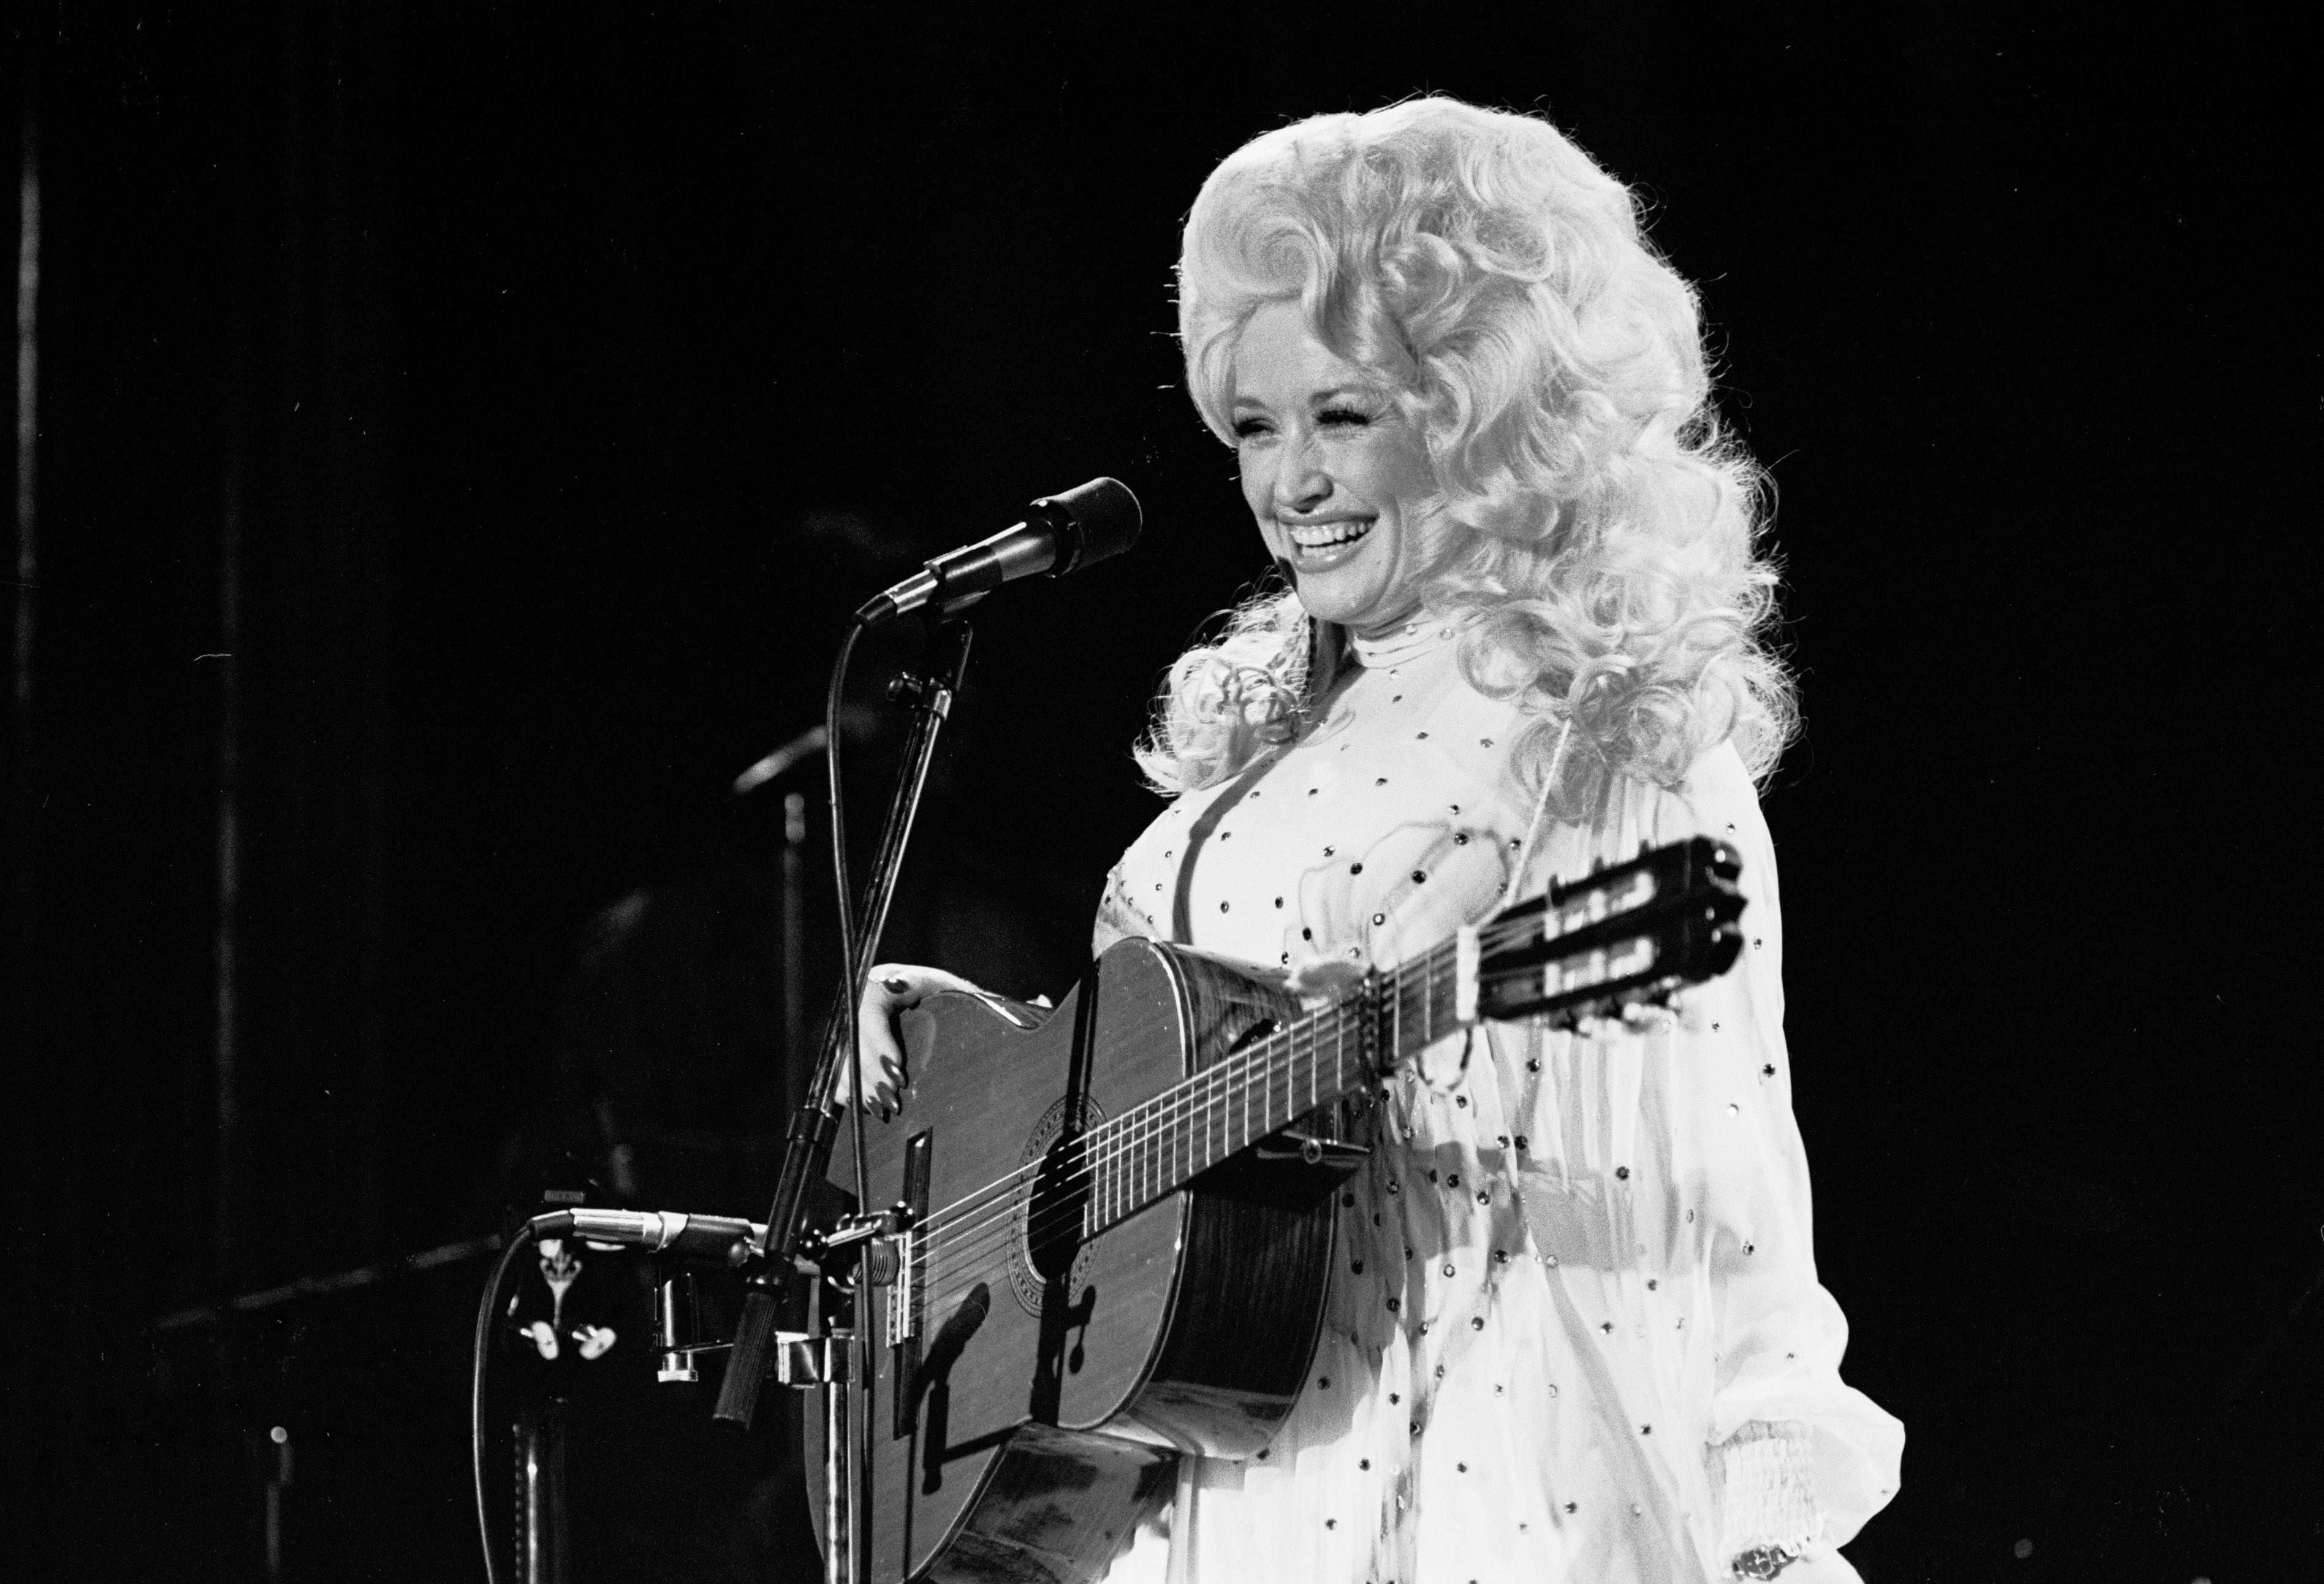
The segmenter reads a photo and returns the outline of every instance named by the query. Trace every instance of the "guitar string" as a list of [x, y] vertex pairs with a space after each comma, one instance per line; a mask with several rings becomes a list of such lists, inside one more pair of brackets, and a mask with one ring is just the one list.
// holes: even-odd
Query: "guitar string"
[[[1321, 1101], [1323, 1048], [1327, 1031], [1333, 1045], [1331, 1087], [1336, 1097], [1363, 1085], [1344, 1071], [1346, 1027], [1362, 1003], [1352, 997], [1185, 1080], [1171, 1092], [1093, 1130], [1087, 1140], [1101, 1147], [1074, 1172], [1052, 1208], [1025, 1219], [1021, 1229], [1029, 1239], [1058, 1228], [1067, 1216], [1082, 1219], [1089, 1236], [1166, 1197], [1201, 1172], [1276, 1129], [1252, 1126], [1248, 1118], [1254, 1099], [1271, 1122], [1279, 1090], [1286, 1121], [1296, 1111], [1302, 1078], [1309, 1088], [1310, 1108]], [[954, 1269], [955, 1285], [930, 1300], [938, 1303], [961, 1290], [956, 1279], [980, 1280], [991, 1239], [1018, 1234], [1026, 1178], [1038, 1172], [1037, 1161], [968, 1200], [1007, 1194], [1008, 1202], [964, 1227], [956, 1216], [924, 1228], [912, 1257], [923, 1268], [939, 1259]], [[1385, 1018], [1398, 1028], [1406, 1005], [1417, 999], [1416, 1025], [1429, 1033], [1430, 1009], [1450, 963], [1441, 948], [1394, 976], [1395, 997], [1380, 1004]], [[1243, 1137], [1235, 1139], [1232, 1112], [1239, 1104], [1244, 1112]], [[1303, 1033], [1308, 1043], [1303, 1071], [1299, 1041]], [[1491, 976], [1495, 979], [1534, 971], [1522, 968]], [[1098, 1209], [1092, 1227], [1089, 1202], [1093, 1198]]]
[[[1204, 1122], [1201, 1137], [1174, 1138], [1157, 1118], [1128, 1112], [1084, 1137], [1099, 1146], [1072, 1174], [1068, 1189], [1049, 1209], [1028, 1219], [1024, 1230], [1034, 1238], [1059, 1227], [1067, 1214], [1087, 1221], [1086, 1201], [1096, 1197], [1103, 1207], [1097, 1218], [1108, 1226], [1174, 1190], [1180, 1177], [1174, 1162], [1181, 1155], [1210, 1157], [1215, 1138], [1231, 1154], [1231, 1113], [1240, 1104], [1247, 1113], [1253, 1099], [1271, 1110], [1278, 1098], [1286, 1108], [1296, 1105], [1303, 1083], [1314, 1092], [1320, 1079], [1316, 1060], [1323, 1052], [1322, 1024], [1344, 1024], [1354, 1007], [1342, 1003], [1328, 1010], [1339, 1017], [1317, 1016], [1305, 1032], [1300, 1025], [1222, 1061], [1184, 1082], [1182, 1103], [1161, 1112], [1161, 1117], [1200, 1112]], [[1022, 1200], [1019, 1191], [1004, 1213], [966, 1228], [939, 1227], [915, 1254], [923, 1261], [941, 1257], [948, 1266], [983, 1252], [992, 1234], [1015, 1234]], [[1100, 1176], [1127, 1162], [1131, 1169], [1116, 1176], [1117, 1188], [1093, 1193]], [[1147, 1195], [1133, 1184], [1168, 1181], [1171, 1185]], [[1224, 1139], [1214, 1133], [1215, 1119], [1223, 1114], [1231, 1119]]]
[[[1319, 1011], [1198, 1071], [1157, 1095], [1091, 1129], [1083, 1141], [1085, 1148], [1095, 1142], [1101, 1148], [1089, 1167], [1093, 1172], [1156, 1142], [1193, 1112], [1213, 1110], [1250, 1090], [1256, 1074], [1281, 1060], [1296, 1061], [1300, 1033], [1315, 1040], [1322, 1024], [1337, 1015], [1333, 1035], [1341, 1034], [1356, 998]], [[922, 1219], [921, 1227], [942, 1232], [995, 1190], [1007, 1191], [1021, 1177], [1038, 1169], [1038, 1161], [1026, 1163], [1003, 1180], [972, 1193]], [[1411, 999], [1422, 975], [1415, 973], [1401, 999]]]
[[[1073, 1174], [1074, 1191], [1063, 1194], [1051, 1209], [1026, 1220], [1022, 1230], [1030, 1240], [1057, 1227], [1066, 1215], [1087, 1221], [1087, 1211], [1076, 1197], [1086, 1194], [1104, 1167], [1143, 1145], [1162, 1142], [1167, 1146], [1136, 1163], [1137, 1176], [1165, 1186], [1149, 1194], [1135, 1190], [1102, 1194], [1101, 1227], [1115, 1224], [1176, 1190], [1199, 1172], [1274, 1130], [1246, 1125], [1240, 1142], [1234, 1139], [1231, 1110], [1256, 1098], [1270, 1111], [1279, 1097], [1287, 1113], [1298, 1106], [1303, 1081], [1317, 1098], [1325, 1086], [1344, 1094], [1368, 1080], [1345, 1073], [1345, 1042], [1333, 1040], [1332, 1079], [1323, 1080], [1320, 1064], [1325, 1058], [1320, 1017], [1310, 1029], [1308, 1061], [1303, 1072], [1296, 1046], [1283, 1061], [1263, 1063], [1216, 1062], [1200, 1077], [1222, 1073], [1234, 1080], [1218, 1084], [1205, 1099], [1179, 1109], [1204, 1111], [1199, 1138], [1192, 1126], [1164, 1141], [1148, 1130], [1130, 1150], [1106, 1150], [1096, 1166], [1084, 1166]], [[947, 1285], [927, 1300], [937, 1308], [985, 1278], [993, 1237], [1006, 1235], [1013, 1246], [1023, 1201], [1013, 1197], [1008, 1212], [966, 1230], [941, 1228], [914, 1251], [915, 1264], [923, 1269], [940, 1259], [947, 1268]], [[1443, 974], [1431, 972], [1406, 982], [1391, 1016], [1400, 1015], [1402, 1004], [1433, 999]], [[1333, 1034], [1344, 1033], [1345, 1012], [1357, 1009], [1345, 1002], [1333, 1010], [1343, 1013]], [[1183, 1150], [1191, 1165], [1182, 1176], [1174, 1161]], [[1216, 1128], [1221, 1114], [1228, 1114], [1224, 1129]]]
[[[1068, 1189], [1044, 1220], [1027, 1228], [1035, 1234], [1050, 1230], [1068, 1209], [1076, 1217], [1085, 1214], [1079, 1203], [1102, 1172], [1130, 1162], [1138, 1178], [1158, 1182], [1169, 1169], [1165, 1162], [1175, 1151], [1167, 1124], [1169, 1117], [1200, 1111], [1209, 1116], [1241, 1098], [1268, 1063], [1250, 1062], [1247, 1058], [1274, 1054], [1268, 1048], [1289, 1043], [1288, 1056], [1296, 1064], [1298, 1042], [1272, 1037], [1181, 1081], [1177, 1105], [1156, 1109], [1151, 1100], [1092, 1130], [1084, 1139], [1084, 1147], [1096, 1146], [1073, 1172]], [[1021, 1168], [1009, 1186], [1016, 1190], [1005, 1209], [961, 1227], [954, 1217], [933, 1226], [922, 1249], [955, 1257], [976, 1249], [980, 1233], [993, 1229], [1014, 1231], [1027, 1169]], [[1299, 1076], [1287, 1065], [1281, 1069], [1286, 1096], [1295, 1093]]]
[[[1574, 720], [1570, 711], [1558, 736], [1544, 782], [1518, 848], [1518, 854], [1494, 913], [1480, 930], [1480, 948], [1485, 930], [1493, 931], [1498, 943], [1513, 931], [1522, 932], [1531, 927], [1537, 913], [1532, 911], [1516, 921], [1508, 917], [1537, 838], [1565, 755]], [[1423, 954], [1423, 1027], [1432, 1022], [1433, 990], [1437, 970], [1437, 959], [1443, 953], [1445, 942]], [[1027, 1163], [1003, 1181], [965, 1197], [969, 1200], [989, 1200], [1001, 1191], [1013, 1194], [1018, 1181], [1028, 1169], [1038, 1171], [1038, 1163]], [[1396, 1044], [1401, 1045], [1401, 1013], [1405, 994], [1404, 975], [1396, 975], [1397, 996], [1394, 1005], [1397, 1033]], [[1296, 1024], [1285, 1032], [1290, 1049], [1287, 1059], [1296, 1061]], [[1556, 912], [1546, 894], [1538, 916], [1546, 919]], [[1158, 1137], [1164, 1125], [1157, 1121], [1151, 1131]], [[1305, 1021], [1320, 1026], [1321, 1017]], [[1335, 1030], [1335, 1037], [1344, 1033], [1344, 1026]], [[1313, 1092], [1314, 1073], [1311, 1061], [1310, 1082]], [[1320, 1060], [1320, 1039], [1315, 1049]], [[965, 1200], [954, 1202], [964, 1206]], [[947, 1207], [945, 1215], [955, 1207]]]
[[[1344, 1072], [1347, 1027], [1362, 1003], [1352, 996], [1217, 1063], [1091, 1132], [1083, 1143], [1096, 1146], [1069, 1179], [1068, 1190], [1028, 1233], [1046, 1233], [1068, 1213], [1088, 1220], [1087, 1200], [1097, 1200], [1097, 1222], [1108, 1227], [1171, 1192], [1198, 1172], [1276, 1129], [1251, 1125], [1248, 1117], [1254, 1102], [1269, 1119], [1279, 1097], [1287, 1119], [1299, 1105], [1298, 1088], [1305, 1080], [1313, 1105], [1322, 1104], [1323, 1043], [1331, 1040], [1334, 1098], [1362, 1085]], [[941, 1254], [954, 1261], [986, 1241], [980, 1234], [1015, 1231], [1028, 1179], [1037, 1177], [1042, 1163], [1037, 1160], [923, 1220], [915, 1257], [922, 1262]], [[1394, 995], [1379, 1004], [1385, 1019], [1399, 1028], [1406, 1005], [1416, 1001], [1415, 1024], [1425, 1030], [1434, 1020], [1427, 1013], [1457, 962], [1442, 946], [1393, 976]], [[1244, 1112], [1243, 1137], [1235, 1140], [1232, 1112], [1240, 1105]], [[1498, 940], [1530, 925], [1521, 921], [1493, 931]]]
[[[1444, 942], [1390, 975], [1391, 982], [1398, 987], [1398, 1001], [1410, 999], [1416, 987], [1425, 996], [1448, 966], [1458, 968], [1451, 942]], [[1152, 1112], [1157, 1103], [1170, 1100], [1174, 1095], [1207, 1080], [1217, 1080], [1229, 1074], [1230, 1063], [1248, 1053], [1244, 1051], [1217, 1062], [1106, 1123], [1100, 1127], [1117, 1125]], [[1507, 922], [1496, 921], [1480, 931], [1480, 949], [1491, 949], [1505, 944], [1511, 936], [1522, 934], [1531, 928], [1532, 914], [1524, 919]], [[924, 1227], [971, 1208], [973, 1202], [991, 1190], [1005, 1190], [1010, 1179], [1004, 1179], [952, 1202], [921, 1220]], [[1294, 1032], [1303, 1024], [1320, 1024], [1327, 1014], [1352, 1006], [1359, 998], [1352, 997], [1311, 1014], [1284, 1032]], [[1169, 1118], [1166, 1113], [1154, 1119], [1161, 1125], [1167, 1125]], [[1030, 1163], [1010, 1177], [1038, 1167], [1038, 1163]]]
[[[1093, 1161], [1085, 1157], [1067, 1181], [1068, 1190], [1038, 1218], [1027, 1217], [1023, 1232], [1028, 1243], [1056, 1227], [1068, 1215], [1082, 1221], [1084, 1237], [1127, 1218], [1275, 1128], [1252, 1129], [1250, 1105], [1258, 1088], [1261, 1117], [1271, 1116], [1279, 1076], [1287, 1123], [1297, 1102], [1301, 1033], [1307, 1034], [1310, 1110], [1316, 1107], [1325, 1023], [1332, 1024], [1333, 1099], [1363, 1086], [1345, 1073], [1345, 1035], [1351, 1013], [1363, 1011], [1364, 998], [1352, 996], [1261, 1040], [1093, 1130], [1084, 1142], [1105, 1140]], [[961, 1208], [1006, 1193], [1009, 1200], [965, 1228], [924, 1223], [909, 1256], [923, 1270], [941, 1257], [954, 1267], [953, 1285], [926, 1300], [930, 1308], [939, 1307], [984, 1278], [990, 1243], [1015, 1233], [1027, 1173], [1037, 1175], [1042, 1163], [1033, 1162], [1000, 1181], [954, 1202]], [[1392, 998], [1372, 1004], [1388, 1024], [1393, 1059], [1402, 1061], [1403, 1009], [1416, 989], [1420, 999], [1418, 1050], [1437, 1037], [1431, 1025], [1436, 979], [1447, 965], [1457, 970], [1457, 942], [1445, 942], [1391, 976]], [[1535, 928], [1536, 912], [1515, 921], [1498, 916], [1480, 928], [1497, 945]], [[1213, 1129], [1239, 1099], [1243, 1107], [1243, 1139], [1234, 1144], [1231, 1114], [1219, 1129], [1214, 1153]], [[1520, 846], [1519, 873], [1533, 845], [1547, 792]], [[1107, 1172], [1127, 1163], [1128, 1181], [1102, 1186]], [[1183, 1176], [1175, 1163], [1182, 1151], [1188, 1165]], [[1140, 1179], [1157, 1185], [1150, 1195], [1140, 1192]], [[1562, 732], [1552, 770], [1567, 745]]]
[[[1011, 1255], [1020, 1230], [1013, 1214], [964, 1238], [917, 1246], [911, 1256], [916, 1269], [923, 1272], [940, 1260], [945, 1268], [943, 1286], [932, 1289], [921, 1301], [926, 1312], [942, 1311], [977, 1285], [996, 1279], [1005, 1260], [994, 1259], [993, 1238], [1004, 1238], [1003, 1248]], [[1092, 1237], [1182, 1189], [1209, 1165], [1217, 1163], [1215, 1159], [1171, 1181], [1168, 1186], [1103, 1219], [1102, 1225], [1086, 1231]], [[1056, 1227], [1064, 1215], [1082, 1216], [1084, 1212], [1065, 1195], [1062, 1203], [1047, 1212], [1039, 1223], [1028, 1217], [1020, 1232], [1028, 1242]], [[1243, 1144], [1223, 1147], [1219, 1160], [1252, 1142], [1247, 1138]], [[1085, 1181], [1087, 1173], [1076, 1173], [1077, 1179]]]
[[[1231, 1075], [1230, 1063], [1268, 1043], [1263, 1042], [1185, 1079], [1168, 1089], [1091, 1131], [1094, 1133], [1145, 1119], [1151, 1132], [1163, 1132], [1174, 1119], [1167, 1111], [1155, 1112], [1156, 1105], [1207, 1082], [1217, 1083]], [[974, 1190], [921, 1218], [921, 1227], [941, 1227], [962, 1215], [971, 1213], [993, 1194], [1010, 1191], [1024, 1174], [1038, 1171], [1039, 1162], [1028, 1163], [1001, 1180]], [[1443, 944], [1390, 977], [1402, 987], [1398, 999], [1410, 999], [1412, 985], [1432, 985], [1452, 959], [1447, 957], [1448, 944]], [[1510, 933], [1522, 933], [1529, 925], [1530, 919], [1488, 926], [1494, 932], [1489, 947], [1503, 945]], [[1319, 1011], [1282, 1032], [1294, 1033], [1304, 1024], [1320, 1024], [1327, 1014], [1353, 1004], [1352, 998]], [[1180, 1100], [1182, 1111], [1204, 1101], [1190, 1092]], [[1425, 968], [1426, 972], [1412, 974], [1410, 986], [1405, 983], [1408, 970]], [[1424, 986], [1423, 996], [1432, 993]]]
[[[928, 1309], [940, 1309], [989, 1276], [998, 1274], [987, 1263], [991, 1251], [989, 1235], [945, 1242], [915, 1251], [915, 1265], [923, 1269], [940, 1256], [947, 1266], [947, 1284], [925, 1300]], [[1192, 1169], [1189, 1175], [1103, 1221], [1102, 1227], [1089, 1229], [1087, 1236], [1115, 1224], [1180, 1188], [1202, 1169]], [[1082, 1214], [1069, 1198], [1038, 1223], [1028, 1220], [1025, 1228], [1028, 1236], [1052, 1229], [1063, 1214]], [[1296, 1074], [1288, 1075], [1286, 1101], [1296, 1106]], [[1242, 1144], [1223, 1144], [1221, 1158], [1249, 1144], [1247, 1137]], [[1009, 1224], [993, 1229], [993, 1233], [1016, 1233], [1013, 1217]], [[1429, 981], [1418, 982], [1425, 989]], [[1076, 1176], [1085, 1181], [1085, 1172]]]
[[[1218, 1062], [1092, 1131], [1083, 1142], [1101, 1146], [1079, 1165], [1051, 1208], [1023, 1223], [1028, 1238], [1045, 1235], [1071, 1215], [1093, 1235], [1176, 1190], [1188, 1180], [1277, 1128], [1250, 1124], [1252, 1103], [1271, 1119], [1279, 1088], [1286, 1122], [1299, 1105], [1297, 1091], [1304, 1076], [1312, 1110], [1327, 1086], [1338, 1096], [1363, 1086], [1345, 1072], [1345, 1036], [1351, 1015], [1363, 1010], [1361, 997], [1350, 997]], [[974, 1283], [992, 1238], [1017, 1233], [1027, 1181], [1041, 1170], [1037, 1160], [923, 1221], [912, 1258], [923, 1268], [939, 1259]], [[1385, 1022], [1400, 1033], [1406, 1004], [1418, 1000], [1415, 1021], [1424, 1033], [1416, 1046], [1443, 1035], [1430, 1029], [1434, 1000], [1448, 968], [1457, 971], [1457, 956], [1448, 941], [1391, 976], [1392, 995], [1377, 1004]], [[1534, 914], [1518, 921], [1495, 921], [1485, 927], [1497, 945], [1535, 928]], [[1326, 1086], [1322, 1079], [1323, 1045], [1327, 1035], [1333, 1042], [1333, 1076]], [[1234, 1138], [1235, 1106], [1243, 1108], [1242, 1138]], [[956, 1287], [930, 1300], [937, 1303], [965, 1288]], [[1300, 1045], [1303, 1033], [1308, 1045], [1303, 1073]], [[1493, 976], [1538, 971], [1529, 967]]]

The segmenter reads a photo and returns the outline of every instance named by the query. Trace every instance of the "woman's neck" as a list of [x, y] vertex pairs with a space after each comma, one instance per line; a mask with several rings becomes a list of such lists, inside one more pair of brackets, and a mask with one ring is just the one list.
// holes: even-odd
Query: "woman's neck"
[[1454, 636], [1452, 624], [1423, 609], [1416, 609], [1397, 623], [1378, 625], [1351, 635], [1349, 647], [1367, 669], [1379, 669], [1434, 650]]

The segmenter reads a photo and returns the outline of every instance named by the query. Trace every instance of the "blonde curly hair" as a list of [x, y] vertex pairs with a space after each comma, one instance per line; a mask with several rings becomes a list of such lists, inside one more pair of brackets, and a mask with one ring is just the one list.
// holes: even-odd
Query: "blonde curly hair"
[[[1262, 304], [1296, 299], [1319, 342], [1381, 379], [1425, 443], [1452, 549], [1421, 594], [1429, 611], [1458, 619], [1462, 673], [1482, 693], [1519, 699], [1536, 721], [1517, 748], [1519, 770], [1538, 788], [1561, 727], [1574, 727], [1553, 805], [1575, 818], [1617, 774], [1674, 784], [1704, 750], [1731, 738], [1756, 779], [1770, 773], [1797, 724], [1793, 682], [1766, 636], [1775, 619], [1775, 570], [1758, 552], [1763, 475], [1716, 423], [1694, 293], [1645, 238], [1634, 195], [1545, 120], [1427, 97], [1364, 115], [1324, 115], [1264, 134], [1228, 157], [1204, 185], [1187, 220], [1178, 272], [1181, 339], [1194, 402], [1212, 431], [1230, 445], [1232, 357], [1241, 329]], [[1256, 597], [1174, 664], [1138, 760], [1156, 789], [1170, 793], [1215, 784], [1300, 726], [1322, 635], [1288, 590]]]

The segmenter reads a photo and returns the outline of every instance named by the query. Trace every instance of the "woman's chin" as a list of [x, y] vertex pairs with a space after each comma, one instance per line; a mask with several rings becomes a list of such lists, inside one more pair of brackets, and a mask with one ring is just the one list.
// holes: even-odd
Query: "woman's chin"
[[1401, 620], [1417, 603], [1376, 578], [1367, 577], [1351, 568], [1359, 575], [1349, 576], [1330, 572], [1311, 576], [1303, 571], [1296, 587], [1300, 604], [1311, 617], [1344, 626], [1360, 634], [1367, 634]]
[[1360, 629], [1379, 623], [1393, 603], [1388, 579], [1381, 576], [1368, 545], [1360, 542], [1351, 551], [1313, 561], [1302, 555], [1290, 563], [1296, 576], [1296, 589], [1302, 607], [1314, 618]]

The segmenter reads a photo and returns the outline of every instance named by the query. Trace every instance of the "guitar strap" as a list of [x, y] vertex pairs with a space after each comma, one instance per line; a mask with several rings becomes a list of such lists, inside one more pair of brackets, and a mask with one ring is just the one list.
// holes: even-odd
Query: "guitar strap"
[[[1172, 939], [1180, 944], [1192, 945], [1191, 892], [1197, 857], [1216, 828], [1281, 755], [1272, 751], [1258, 755], [1203, 814], [1188, 832], [1186, 849], [1177, 872], [1172, 911]], [[1307, 624], [1307, 653], [1305, 709], [1314, 710], [1352, 664], [1345, 629], [1335, 624], [1311, 620]]]
[[1172, 940], [1183, 945], [1192, 945], [1191, 891], [1198, 857], [1219, 824], [1273, 765], [1280, 755], [1270, 751], [1259, 755], [1210, 805], [1189, 829], [1185, 852], [1178, 867], [1174, 892], [1172, 916]]

